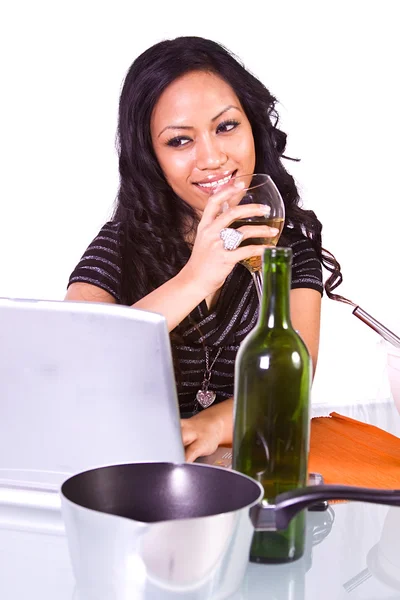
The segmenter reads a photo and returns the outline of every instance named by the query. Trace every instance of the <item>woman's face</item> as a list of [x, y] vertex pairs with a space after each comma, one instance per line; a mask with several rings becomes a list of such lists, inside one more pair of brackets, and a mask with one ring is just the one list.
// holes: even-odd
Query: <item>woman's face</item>
[[234, 175], [252, 174], [255, 167], [255, 149], [251, 126], [233, 89], [219, 77], [211, 73], [194, 71], [182, 76], [169, 85], [160, 97], [153, 111], [151, 122], [151, 134], [154, 151], [167, 181], [176, 194], [201, 214], [210, 195], [217, 186], [228, 181]]

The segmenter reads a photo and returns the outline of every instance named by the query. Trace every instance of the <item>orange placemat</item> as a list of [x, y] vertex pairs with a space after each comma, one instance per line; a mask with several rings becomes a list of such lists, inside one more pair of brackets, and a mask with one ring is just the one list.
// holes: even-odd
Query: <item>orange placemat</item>
[[313, 418], [311, 422], [311, 431], [309, 465], [309, 471], [322, 474], [326, 484], [340, 484], [387, 489], [400, 489], [400, 439], [379, 428], [333, 412], [327, 417], [321, 417]]

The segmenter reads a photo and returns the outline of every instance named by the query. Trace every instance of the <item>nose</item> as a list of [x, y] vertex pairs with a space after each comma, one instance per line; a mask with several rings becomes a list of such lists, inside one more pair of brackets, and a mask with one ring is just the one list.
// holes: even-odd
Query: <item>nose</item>
[[222, 147], [220, 142], [217, 138], [210, 136], [205, 136], [204, 138], [197, 140], [196, 149], [196, 165], [199, 170], [217, 169], [227, 162], [228, 158]]

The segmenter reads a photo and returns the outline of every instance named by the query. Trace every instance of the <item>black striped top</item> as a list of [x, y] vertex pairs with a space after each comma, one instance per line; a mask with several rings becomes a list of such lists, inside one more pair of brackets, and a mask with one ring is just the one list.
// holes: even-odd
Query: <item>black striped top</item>
[[[220, 351], [212, 370], [209, 389], [216, 392], [216, 402], [232, 397], [234, 386], [234, 362], [240, 344], [257, 322], [259, 306], [257, 296], [251, 276], [244, 266], [237, 264], [224, 283], [216, 305], [209, 311], [204, 299], [177, 328], [182, 343], [178, 344], [173, 343], [173, 352], [177, 368], [177, 389], [181, 413], [192, 413], [201, 409], [196, 400], [196, 393], [201, 387], [204, 376], [207, 346], [210, 365]], [[111, 294], [120, 303], [119, 289], [121, 281], [122, 265], [120, 249], [120, 224], [109, 222], [103, 227], [87, 249], [69, 279], [69, 284], [76, 282], [84, 282], [98, 286]], [[285, 230], [285, 236], [281, 238], [280, 245], [291, 246], [293, 253], [291, 288], [312, 288], [322, 293], [323, 289], [321, 264], [309, 239], [292, 230]]]

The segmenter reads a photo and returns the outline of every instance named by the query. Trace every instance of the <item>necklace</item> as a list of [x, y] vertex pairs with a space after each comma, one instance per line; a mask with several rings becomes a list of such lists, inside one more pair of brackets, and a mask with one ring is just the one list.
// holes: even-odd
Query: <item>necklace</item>
[[210, 358], [209, 355], [209, 348], [205, 345], [205, 362], [206, 368], [205, 368], [203, 380], [201, 389], [197, 391], [196, 398], [197, 402], [203, 407], [201, 408], [208, 408], [215, 400], [217, 394], [213, 391], [209, 391], [208, 388], [210, 381], [213, 367], [215, 363], [222, 351], [222, 348], [219, 348], [215, 357], [210, 366], [209, 363]]

